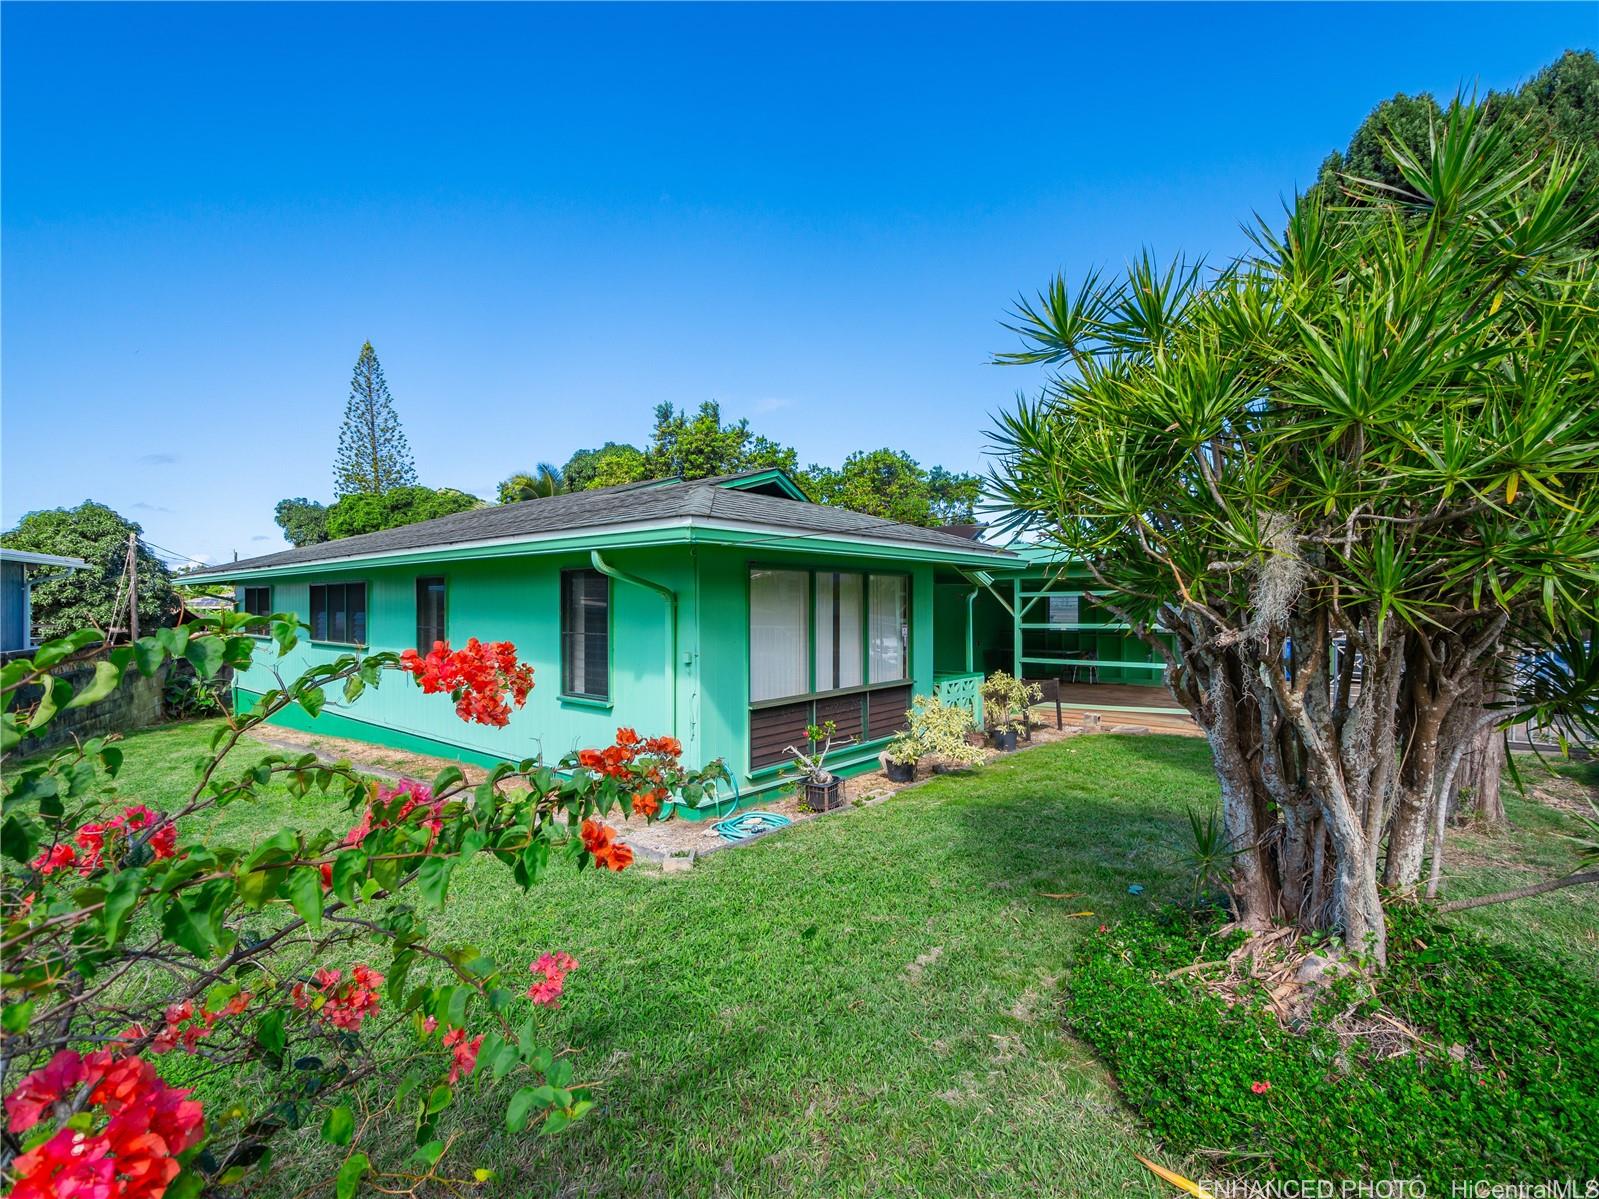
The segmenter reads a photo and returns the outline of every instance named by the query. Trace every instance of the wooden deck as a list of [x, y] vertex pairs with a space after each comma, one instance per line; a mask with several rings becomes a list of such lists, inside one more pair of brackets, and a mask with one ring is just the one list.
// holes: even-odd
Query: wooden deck
[[[1141, 726], [1152, 731], [1197, 734], [1199, 728], [1164, 687], [1151, 687], [1128, 684], [1062, 684], [1060, 688], [1063, 722], [1067, 727], [1080, 725], [1086, 712], [1098, 712], [1102, 729], [1107, 731], [1118, 725]], [[1034, 718], [1053, 725], [1055, 713], [1053, 703], [1046, 703], [1033, 708]]]

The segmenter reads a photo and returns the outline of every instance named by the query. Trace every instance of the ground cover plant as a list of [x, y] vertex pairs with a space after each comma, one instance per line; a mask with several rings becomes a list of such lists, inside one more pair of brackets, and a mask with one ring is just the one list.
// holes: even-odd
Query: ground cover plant
[[[1219, 916], [1192, 917], [1174, 908], [1105, 926], [1076, 959], [1067, 991], [1068, 1023], [1113, 1069], [1123, 1096], [1172, 1150], [1201, 1157], [1204, 1177], [1422, 1179], [1431, 1191], [1445, 1191], [1457, 1180], [1483, 1177], [1520, 1181], [1599, 1175], [1599, 985], [1540, 953], [1506, 947], [1403, 908], [1391, 915], [1389, 968], [1374, 981], [1347, 979], [1328, 988], [1292, 1029], [1284, 1028], [1266, 983], [1248, 979], [1232, 992], [1210, 984], [1228, 950], [1241, 948], [1242, 934], [1218, 935]], [[1196, 971], [1197, 958], [1219, 963]]]

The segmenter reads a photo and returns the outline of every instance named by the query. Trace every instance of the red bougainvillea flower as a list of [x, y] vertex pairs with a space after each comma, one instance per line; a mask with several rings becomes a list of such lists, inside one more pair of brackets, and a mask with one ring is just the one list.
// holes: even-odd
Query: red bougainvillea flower
[[482, 1034], [468, 1040], [465, 1029], [451, 1028], [443, 1037], [443, 1046], [452, 1051], [452, 1062], [448, 1078], [449, 1084], [454, 1085], [460, 1077], [471, 1074], [475, 1069], [478, 1053], [484, 1037]]
[[1251, 1090], [1254, 1094], [1259, 1095], [1265, 1094], [1271, 1090], [1271, 1084], [1269, 1081], [1255, 1081], [1251, 1083]]
[[341, 970], [322, 968], [315, 971], [310, 988], [304, 983], [293, 983], [290, 994], [293, 1005], [299, 1010], [314, 1009], [317, 1016], [341, 1030], [357, 1032], [366, 1017], [377, 1014], [381, 1005], [377, 992], [384, 982], [384, 976], [366, 965], [352, 967], [350, 981], [340, 983], [343, 977]]
[[564, 952], [546, 952], [530, 965], [530, 972], [536, 976], [543, 975], [529, 988], [528, 995], [535, 1005], [551, 1008], [558, 1008], [566, 975], [579, 966], [577, 960]]
[[632, 802], [633, 811], [642, 815], [647, 819], [652, 819], [658, 814], [667, 795], [665, 789], [658, 788], [653, 790], [643, 792], [633, 797]]
[[[204, 1133], [202, 1105], [188, 1098], [189, 1092], [167, 1086], [145, 1060], [101, 1051], [82, 1057], [71, 1051], [62, 1051], [43, 1069], [27, 1077], [6, 1101], [14, 1129], [19, 1120], [36, 1124], [45, 1109], [86, 1083], [90, 1088], [84, 1113], [89, 1124], [64, 1128], [12, 1162], [13, 1198], [78, 1197], [85, 1199], [159, 1199], [180, 1170], [176, 1157], [194, 1146]], [[38, 1100], [54, 1092], [58, 1098], [43, 1106], [36, 1106]], [[97, 1132], [94, 1127], [103, 1116], [106, 1122]]]
[[532, 667], [517, 661], [514, 644], [510, 642], [482, 643], [471, 637], [461, 649], [452, 650], [448, 642], [438, 640], [425, 656], [410, 648], [401, 654], [400, 668], [415, 677], [425, 693], [448, 693], [456, 702], [457, 715], [463, 720], [501, 728], [508, 723], [512, 704], [521, 708], [534, 685]]
[[43, 876], [48, 876], [58, 870], [64, 869], [75, 864], [77, 854], [72, 845], [60, 842], [41, 852], [30, 864]]
[[631, 864], [633, 856], [631, 849], [625, 845], [615, 841], [615, 831], [605, 824], [592, 820], [585, 820], [581, 828], [581, 837], [585, 848], [592, 857], [596, 865], [616, 871], [621, 871]]
[[[44, 876], [73, 866], [81, 874], [87, 875], [120, 858], [130, 843], [130, 837], [156, 825], [160, 817], [146, 805], [127, 806], [123, 813], [105, 821], [86, 822], [75, 831], [71, 844], [57, 844], [42, 852], [31, 863]], [[173, 857], [176, 851], [177, 828], [172, 822], [159, 826], [148, 841], [154, 857], [160, 859]]]

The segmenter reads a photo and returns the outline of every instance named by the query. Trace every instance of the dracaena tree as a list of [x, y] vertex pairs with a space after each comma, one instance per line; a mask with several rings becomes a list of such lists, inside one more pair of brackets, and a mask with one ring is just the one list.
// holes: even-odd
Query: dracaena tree
[[1492, 700], [1521, 644], [1537, 644], [1594, 607], [1599, 566], [1599, 284], [1586, 240], [1596, 214], [1574, 151], [1524, 139], [1465, 102], [1431, 124], [1422, 144], [1387, 143], [1403, 187], [1343, 183], [1358, 205], [1320, 193], [1295, 201], [1282, 232], [1261, 225], [1249, 255], [1219, 271], [1138, 260], [1123, 278], [1056, 279], [1009, 324], [1024, 344], [1000, 361], [1050, 367], [1043, 391], [997, 419], [992, 487], [1015, 521], [1078, 556], [1135, 631], [1166, 656], [1168, 683], [1208, 736], [1220, 778], [1239, 920], [1256, 928], [1278, 921], [1341, 932], [1349, 949], [1385, 960], [1384, 901], [1416, 886], [1463, 756], [1481, 727], [1499, 718]]
[[[488, 1180], [456, 1127], [458, 1111], [489, 1099], [503, 1106], [508, 1133], [559, 1129], [592, 1107], [569, 1057], [543, 1044], [540, 1010], [556, 1006], [575, 961], [557, 947], [529, 947], [528, 961], [508, 964], [432, 935], [429, 918], [448, 903], [451, 874], [474, 855], [498, 860], [522, 889], [533, 886], [559, 860], [620, 871], [632, 856], [605, 818], [614, 810], [658, 819], [673, 792], [695, 797], [725, 776], [719, 764], [691, 772], [676, 740], [619, 730], [615, 745], [573, 753], [552, 767], [536, 759], [499, 766], [473, 787], [452, 767], [430, 781], [382, 787], [348, 766], [270, 753], [238, 767], [228, 759], [255, 726], [291, 705], [315, 715], [333, 689], [350, 703], [397, 671], [453, 702], [461, 720], [503, 727], [534, 684], [509, 642], [337, 658], [269, 692], [247, 713], [222, 723], [190, 786], [171, 794], [118, 795], [119, 748], [98, 738], [42, 758], [11, 760], [24, 733], [44, 731], [61, 711], [103, 701], [132, 669], [149, 674], [180, 657], [207, 679], [263, 651], [246, 614], [224, 614], [102, 654], [90, 633], [60, 640], [0, 669], [5, 769], [0, 931], [5, 1049], [0, 1075], [6, 1110], [0, 1161], [7, 1195], [22, 1199], [61, 1195], [148, 1199], [259, 1187], [274, 1168], [274, 1144], [301, 1128], [317, 1129], [337, 1152], [320, 1181], [342, 1199], [365, 1187], [390, 1195], [457, 1191]], [[286, 784], [312, 819], [236, 845], [214, 831], [220, 808], [256, 801], [271, 784]], [[101, 653], [92, 680], [77, 693], [50, 669], [88, 653]], [[410, 1125], [417, 1151], [387, 1158], [376, 1146], [395, 1123]], [[287, 651], [303, 631], [289, 615], [269, 618], [273, 640]]]

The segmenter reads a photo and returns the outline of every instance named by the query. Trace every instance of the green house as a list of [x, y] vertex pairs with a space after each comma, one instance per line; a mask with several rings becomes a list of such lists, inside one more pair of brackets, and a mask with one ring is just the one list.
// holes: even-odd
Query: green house
[[[234, 582], [241, 610], [295, 613], [313, 632], [283, 661], [266, 639], [254, 665], [235, 676], [236, 705], [246, 707], [283, 677], [356, 648], [397, 651], [443, 640], [509, 640], [535, 669], [536, 689], [503, 730], [464, 724], [448, 705], [396, 680], [344, 707], [330, 700], [313, 725], [320, 732], [483, 765], [610, 743], [618, 726], [679, 738], [688, 764], [725, 760], [745, 800], [784, 783], [785, 748], [800, 744], [806, 724], [831, 720], [847, 743], [829, 761], [842, 774], [869, 768], [917, 695], [941, 692], [975, 706], [974, 605], [961, 599], [1025, 563], [1019, 556], [950, 532], [911, 526], [811, 502], [786, 473], [770, 470], [714, 479], [639, 483], [493, 507], [214, 567], [193, 576]], [[290, 708], [274, 719], [294, 727], [313, 728], [306, 713]]]

